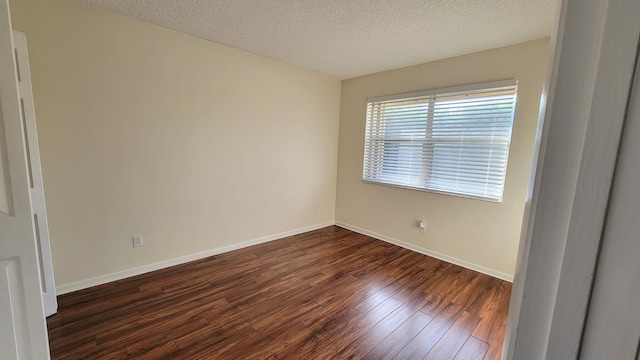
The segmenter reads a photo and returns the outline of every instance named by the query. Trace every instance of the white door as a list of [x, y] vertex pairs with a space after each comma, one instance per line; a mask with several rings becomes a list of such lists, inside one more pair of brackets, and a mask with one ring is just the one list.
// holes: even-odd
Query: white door
[[31, 196], [31, 203], [36, 240], [37, 252], [40, 267], [41, 287], [46, 317], [57, 313], [57, 299], [55, 291], [55, 284], [53, 274], [53, 268], [43, 184], [41, 168], [33, 96], [32, 94], [26, 35], [20, 32], [13, 31], [13, 35], [18, 76], [20, 102], [27, 155], [27, 167], [29, 178], [29, 185]]
[[5, 359], [49, 359], [47, 331], [41, 292], [39, 267], [31, 207], [24, 134], [20, 106], [17, 77], [8, 0], [1, 0], [0, 6], [0, 244], [0, 358]]
[[612, 359], [629, 360], [638, 359], [640, 348], [640, 312], [638, 308], [640, 302], [640, 124], [640, 66], [637, 66], [635, 83], [633, 89], [621, 145], [602, 242], [580, 354], [580, 359]]

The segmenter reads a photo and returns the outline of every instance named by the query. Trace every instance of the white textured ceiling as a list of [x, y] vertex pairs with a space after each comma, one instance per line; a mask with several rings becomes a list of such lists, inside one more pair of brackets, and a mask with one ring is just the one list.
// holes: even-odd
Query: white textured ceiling
[[551, 34], [556, 0], [75, 0], [83, 3], [263, 56], [342, 79], [393, 69], [545, 37]]

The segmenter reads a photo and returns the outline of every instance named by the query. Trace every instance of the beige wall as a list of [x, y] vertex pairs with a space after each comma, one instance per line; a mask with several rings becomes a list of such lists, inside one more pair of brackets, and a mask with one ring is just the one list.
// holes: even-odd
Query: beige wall
[[[545, 75], [549, 41], [545, 39], [343, 81], [313, 73], [179, 33], [64, 0], [11, 0], [14, 28], [27, 34], [31, 66], [56, 281], [61, 286], [202, 252], [229, 247], [271, 235], [337, 222], [391, 239], [397, 239], [418, 250], [434, 252], [508, 278], [513, 272], [532, 153], [540, 92]], [[498, 80], [518, 78], [520, 86], [504, 199], [501, 204], [363, 183], [361, 178], [366, 97]], [[133, 249], [130, 238], [135, 234], [143, 234], [145, 246]], [[428, 223], [427, 234], [420, 233], [415, 225], [420, 218]]]
[[[340, 89], [340, 81], [213, 43], [68, 1], [54, 0], [11, 0], [14, 28], [27, 34], [56, 281], [59, 286], [275, 234], [334, 221]], [[143, 234], [144, 247], [133, 249], [131, 239], [132, 234]]]
[[[526, 192], [532, 159], [540, 96], [546, 72], [549, 39], [543, 39], [525, 43], [347, 80], [342, 83], [336, 217], [337, 222], [403, 242], [416, 249], [439, 253], [482, 270], [507, 278], [513, 276]], [[363, 159], [366, 98], [422, 90], [500, 80], [512, 78], [519, 80], [518, 98], [504, 194], [502, 204], [365, 183], [361, 181]], [[427, 222], [427, 234], [419, 233], [416, 223], [418, 219]]]

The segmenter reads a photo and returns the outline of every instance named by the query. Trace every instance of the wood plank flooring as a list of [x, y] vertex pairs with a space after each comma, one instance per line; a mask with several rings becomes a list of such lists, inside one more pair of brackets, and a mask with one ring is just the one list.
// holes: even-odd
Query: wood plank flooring
[[337, 227], [333, 226], [314, 231], [59, 296], [59, 313], [47, 319], [52, 359], [438, 359], [500, 359], [511, 287], [509, 283]]

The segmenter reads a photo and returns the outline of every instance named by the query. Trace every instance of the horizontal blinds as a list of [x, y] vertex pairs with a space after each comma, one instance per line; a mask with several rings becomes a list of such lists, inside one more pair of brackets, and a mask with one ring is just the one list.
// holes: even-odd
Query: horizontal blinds
[[432, 92], [411, 96], [401, 96], [368, 101], [367, 110], [363, 179], [367, 181], [499, 201], [502, 197], [516, 100], [517, 86], [515, 81], [508, 84], [502, 83], [498, 86], [475, 87], [446, 92]]

